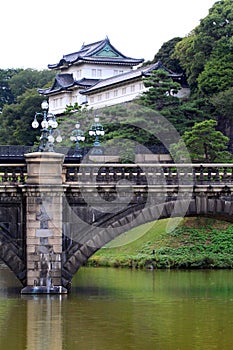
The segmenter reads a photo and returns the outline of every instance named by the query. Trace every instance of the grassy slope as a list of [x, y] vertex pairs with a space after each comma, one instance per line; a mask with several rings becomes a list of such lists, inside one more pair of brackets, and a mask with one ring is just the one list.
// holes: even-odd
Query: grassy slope
[[88, 264], [94, 266], [113, 266], [132, 267], [139, 268], [143, 267], [156, 268], [233, 268], [233, 225], [227, 223], [205, 218], [185, 218], [180, 225], [171, 232], [166, 232], [166, 226], [169, 220], [161, 220], [154, 223], [144, 225], [128, 232], [122, 235], [103, 248], [90, 258]]

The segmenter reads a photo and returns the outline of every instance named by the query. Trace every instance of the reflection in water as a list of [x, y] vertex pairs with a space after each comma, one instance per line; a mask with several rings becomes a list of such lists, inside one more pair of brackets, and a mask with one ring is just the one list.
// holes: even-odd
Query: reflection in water
[[15, 282], [8, 270], [0, 270], [0, 350], [110, 350], [188, 350], [212, 349], [225, 350], [233, 349], [233, 271], [134, 271], [123, 269], [82, 268], [75, 277], [71, 294], [67, 296], [30, 296], [26, 295], [20, 296], [19, 291], [11, 290]]
[[30, 296], [26, 296], [22, 296], [25, 301], [26, 299], [27, 317], [27, 345], [26, 349], [31, 350], [63, 350], [62, 339], [62, 317], [61, 308], [62, 296]]

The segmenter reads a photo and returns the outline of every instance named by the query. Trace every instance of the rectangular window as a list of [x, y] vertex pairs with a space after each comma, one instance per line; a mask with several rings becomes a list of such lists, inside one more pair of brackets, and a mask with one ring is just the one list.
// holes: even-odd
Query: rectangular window
[[134, 92], [135, 90], [135, 85], [131, 85], [131, 92]]
[[96, 77], [96, 69], [92, 69], [92, 77]]
[[105, 99], [109, 99], [110, 95], [109, 92], [106, 92], [105, 95]]
[[90, 97], [90, 103], [94, 103], [94, 97]]
[[122, 95], [126, 94], [126, 88], [122, 88]]
[[118, 95], [118, 90], [116, 90], [118, 89], [114, 90], [114, 97], [117, 97]]
[[58, 106], [58, 99], [54, 99], [53, 102], [54, 108], [57, 108]]
[[97, 77], [101, 77], [102, 75], [102, 70], [101, 69], [97, 69]]
[[114, 75], [118, 75], [118, 70], [114, 70]]
[[102, 99], [102, 94], [99, 94], [98, 97], [98, 101], [101, 101]]
[[145, 89], [144, 88], [144, 84], [142, 83], [140, 83], [139, 88], [141, 90]]

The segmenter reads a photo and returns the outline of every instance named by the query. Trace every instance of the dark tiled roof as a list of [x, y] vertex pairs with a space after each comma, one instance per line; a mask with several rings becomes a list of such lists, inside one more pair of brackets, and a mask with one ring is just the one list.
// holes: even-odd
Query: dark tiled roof
[[77, 81], [76, 80], [76, 85], [84, 87], [89, 87], [95, 84], [100, 80], [98, 79], [92, 79], [82, 78], [81, 80]]
[[52, 87], [51, 87], [47, 89], [37, 89], [40, 94], [46, 95], [66, 90], [74, 86], [79, 86], [83, 88], [88, 88], [95, 84], [100, 80], [96, 79], [91, 79], [81, 78], [83, 79], [77, 81], [75, 80], [74, 79], [72, 74], [57, 74], [55, 77], [54, 83], [53, 83]]
[[148, 66], [146, 66], [142, 68], [144, 76], [145, 75], [150, 74], [151, 71], [154, 70], [162, 69], [166, 71], [169, 75], [170, 77], [174, 78], [178, 77], [176, 78], [182, 77], [182, 73], [176, 73], [164, 66], [161, 61], [157, 61], [157, 62]]
[[132, 66], [142, 63], [145, 59], [136, 59], [128, 57], [124, 55], [115, 48], [110, 42], [108, 38], [105, 38], [104, 40], [93, 43], [86, 45], [83, 44], [80, 50], [76, 52], [70, 54], [64, 55], [62, 59], [58, 63], [54, 64], [49, 64], [47, 68], [53, 69], [57, 69], [63, 67], [69, 66], [75, 63], [79, 62], [106, 63], [104, 64], [110, 63], [121, 64]]
[[140, 78], [140, 77], [149, 75], [151, 71], [161, 69], [163, 69], [168, 72], [171, 77], [175, 79], [176, 78], [181, 78], [183, 74], [178, 74], [173, 72], [165, 67], [164, 67], [160, 61], [158, 61], [158, 62], [149, 66], [139, 68], [139, 69], [132, 70], [128, 72], [105, 79], [101, 80], [89, 88], [80, 92], [80, 93], [85, 94], [91, 94], [93, 92], [97, 92], [95, 91], [100, 90], [111, 87], [112, 86], [123, 83], [127, 81], [131, 81]]
[[58, 92], [66, 89], [74, 85], [74, 81], [73, 76], [72, 74], [56, 74], [54, 82], [51, 88], [45, 89], [38, 89], [38, 92], [44, 95], [48, 94], [52, 92]]

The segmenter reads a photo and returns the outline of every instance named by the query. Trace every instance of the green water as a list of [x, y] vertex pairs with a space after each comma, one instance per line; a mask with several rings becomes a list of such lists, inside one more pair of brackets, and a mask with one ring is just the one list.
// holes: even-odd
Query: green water
[[207, 350], [211, 349], [228, 350], [233, 349], [233, 271], [224, 270], [216, 271], [133, 271], [125, 269], [97, 268], [83, 268], [76, 275], [73, 281], [72, 293], [67, 296], [20, 296], [20, 288], [13, 276], [7, 269], [0, 268], [0, 350], [74, 350], [147, 350], [151, 349], [172, 350]]

